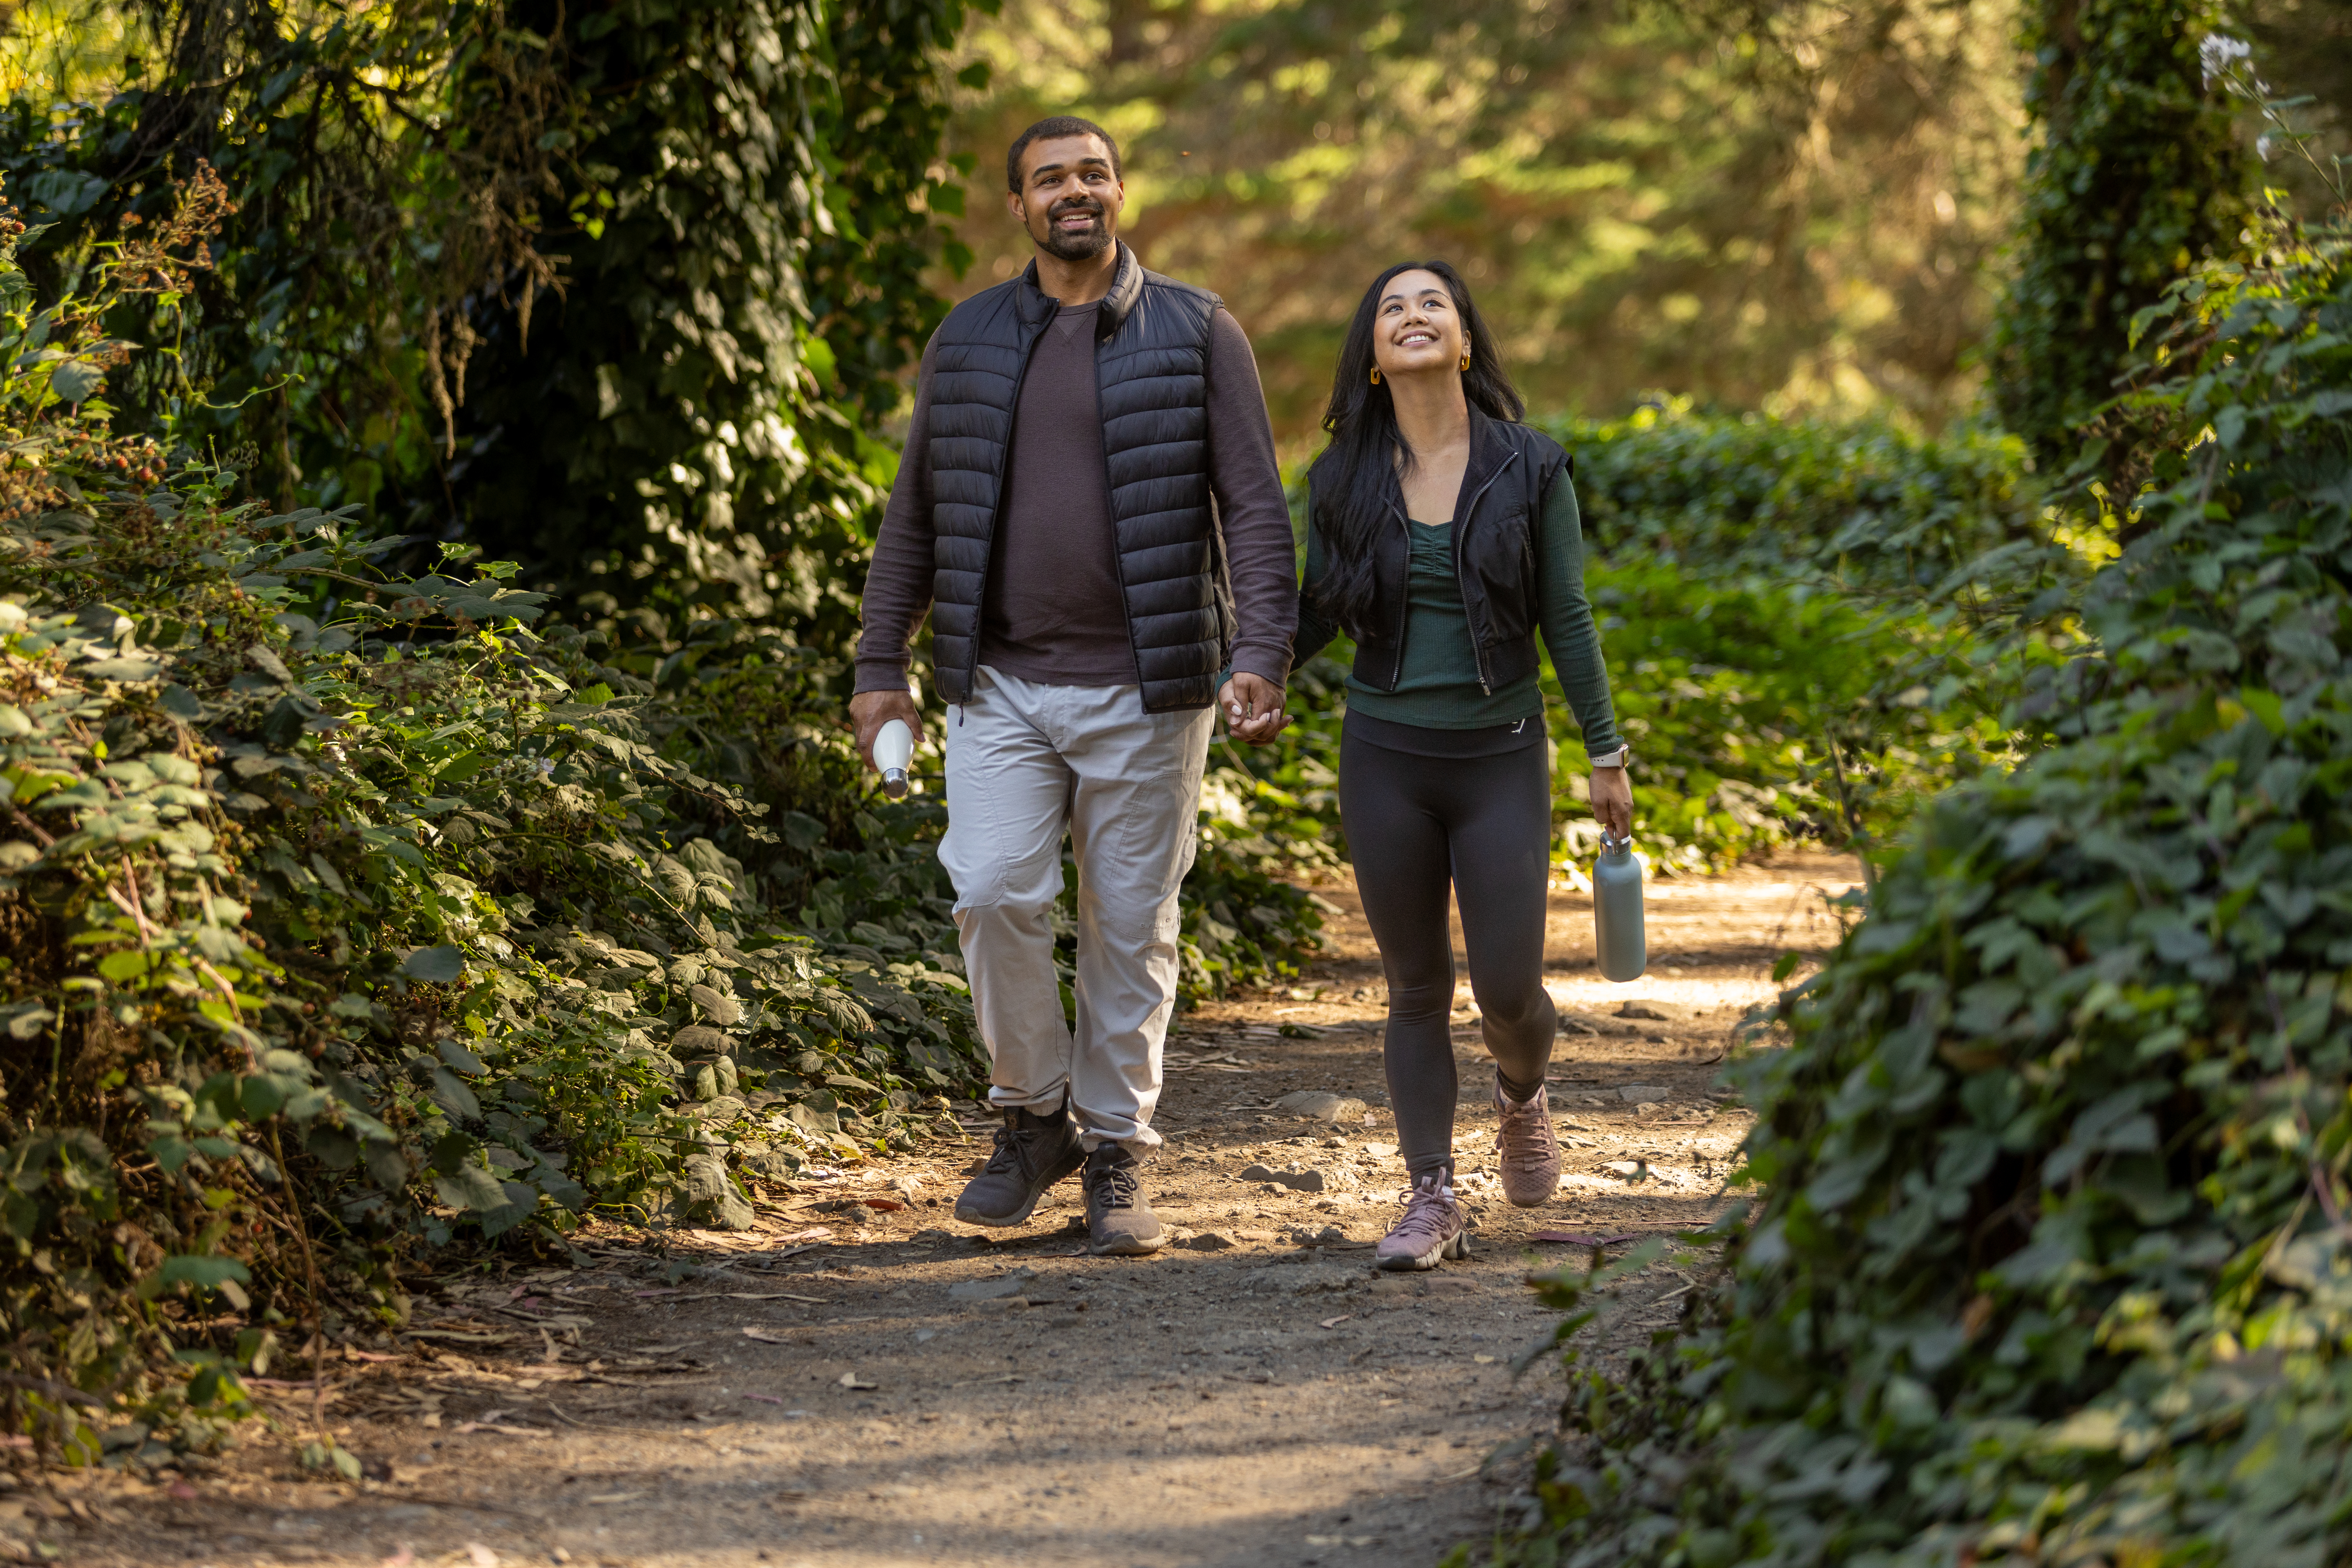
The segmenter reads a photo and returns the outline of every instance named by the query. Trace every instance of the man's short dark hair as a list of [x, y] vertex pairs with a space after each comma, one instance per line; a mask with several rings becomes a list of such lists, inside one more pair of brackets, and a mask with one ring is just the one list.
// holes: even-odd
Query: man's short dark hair
[[1087, 135], [1098, 136], [1108, 149], [1114, 177], [1123, 179], [1120, 152], [1115, 140], [1100, 126], [1078, 116], [1053, 116], [1032, 124], [1013, 141], [1007, 156], [1008, 190], [1016, 195], [1023, 190], [1023, 157], [1029, 146], [1036, 141]]

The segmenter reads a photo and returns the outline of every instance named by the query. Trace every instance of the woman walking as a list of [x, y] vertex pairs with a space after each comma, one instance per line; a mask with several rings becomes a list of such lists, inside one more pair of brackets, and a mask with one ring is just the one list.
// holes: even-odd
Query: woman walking
[[1466, 1215], [1454, 1195], [1452, 1138], [1458, 1080], [1448, 1026], [1454, 983], [1446, 901], [1455, 891], [1486, 1046], [1495, 1059], [1502, 1189], [1520, 1207], [1544, 1203], [1557, 1188], [1561, 1162], [1543, 1085], [1558, 1021], [1542, 979], [1550, 835], [1550, 792], [1536, 637], [1539, 627], [1594, 765], [1591, 794], [1595, 816], [1620, 837], [1630, 830], [1631, 799], [1596, 628], [1585, 594], [1580, 519], [1566, 454], [1552, 439], [1518, 423], [1523, 408], [1461, 277], [1443, 261], [1391, 267], [1366, 292], [1348, 332], [1324, 426], [1331, 439], [1309, 470], [1309, 532], [1294, 668], [1344, 629], [1356, 639], [1339, 769], [1340, 805], [1364, 909], [1380, 947], [1390, 992], [1384, 1068], [1411, 1184], [1404, 1213], [1377, 1250], [1381, 1268], [1422, 1270], [1466, 1255]]

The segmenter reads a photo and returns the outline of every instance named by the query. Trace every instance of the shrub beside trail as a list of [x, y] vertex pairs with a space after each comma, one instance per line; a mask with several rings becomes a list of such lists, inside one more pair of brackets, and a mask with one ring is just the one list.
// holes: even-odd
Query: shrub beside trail
[[[1565, 1438], [1542, 1458], [1530, 1515], [1496, 1549], [1506, 1563], [2196, 1563], [2326, 1564], [2352, 1545], [2352, 279], [2342, 237], [2276, 234], [2261, 266], [2209, 268], [2173, 291], [2128, 410], [2170, 440], [2117, 560], [2092, 583], [2082, 614], [2097, 651], [2043, 679], [2026, 709], [2053, 744], [2014, 773], [1987, 775], [1929, 805], [1879, 880], [1871, 913], [1780, 1015], [1789, 1043], [1746, 1068], [1759, 1117], [1743, 1173], [1759, 1202], [1725, 1219], [1726, 1264], [1622, 1376], [1571, 1364]], [[1612, 1302], [1616, 1267], [1553, 1279], [1565, 1339]]]

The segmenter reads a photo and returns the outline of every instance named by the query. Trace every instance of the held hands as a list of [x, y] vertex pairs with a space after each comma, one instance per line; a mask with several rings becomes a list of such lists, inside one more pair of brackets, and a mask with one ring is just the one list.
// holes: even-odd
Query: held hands
[[1591, 773], [1591, 805], [1596, 819], [1614, 837], [1621, 839], [1629, 837], [1632, 811], [1632, 799], [1627, 767], [1620, 766], [1594, 766]]
[[860, 754], [869, 768], [875, 767], [873, 750], [875, 740], [885, 723], [894, 718], [903, 721], [918, 740], [924, 733], [919, 710], [907, 689], [866, 691], [853, 696], [850, 702], [850, 720]]
[[1229, 732], [1235, 738], [1252, 744], [1264, 744], [1273, 740], [1288, 723], [1282, 688], [1254, 674], [1238, 671], [1224, 684], [1217, 703], [1227, 722]]

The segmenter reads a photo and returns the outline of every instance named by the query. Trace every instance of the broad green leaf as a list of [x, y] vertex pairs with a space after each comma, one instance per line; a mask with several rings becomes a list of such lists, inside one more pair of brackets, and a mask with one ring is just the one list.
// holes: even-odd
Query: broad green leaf
[[431, 1098], [453, 1117], [467, 1122], [478, 1121], [482, 1109], [472, 1090], [446, 1067], [436, 1065], [431, 1071]]
[[401, 973], [412, 979], [431, 983], [447, 984], [457, 982], [464, 974], [465, 958], [460, 950], [453, 946], [445, 945], [419, 950], [409, 956], [401, 966]]
[[432, 1184], [443, 1202], [453, 1207], [484, 1213], [499, 1209], [509, 1201], [499, 1181], [482, 1166], [466, 1163], [451, 1173], [433, 1176]]

